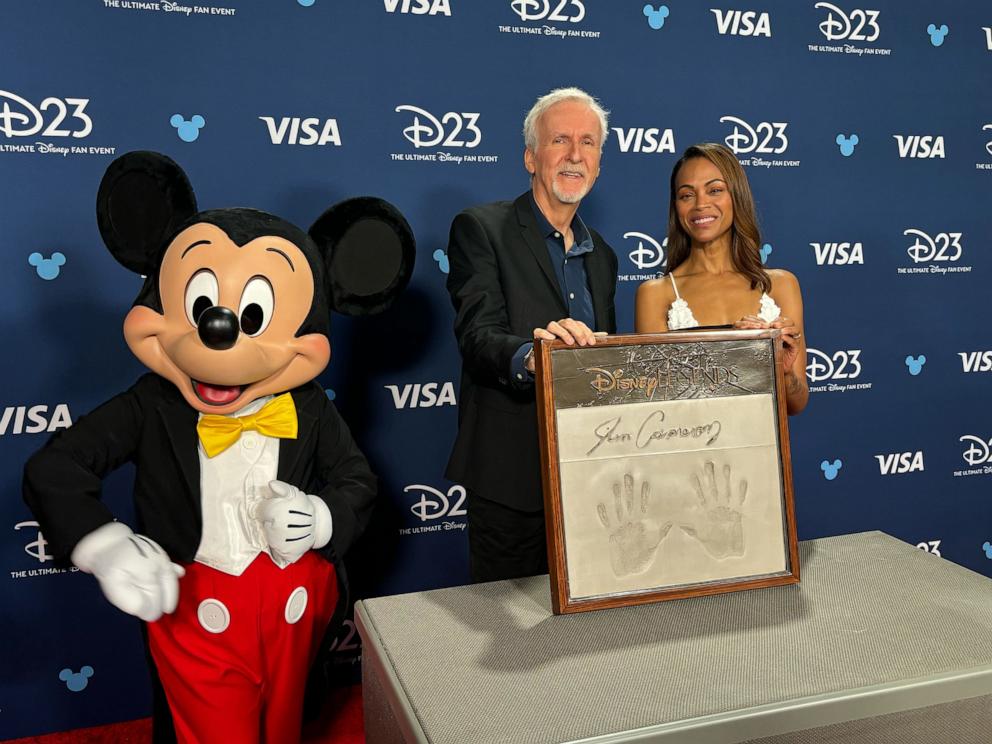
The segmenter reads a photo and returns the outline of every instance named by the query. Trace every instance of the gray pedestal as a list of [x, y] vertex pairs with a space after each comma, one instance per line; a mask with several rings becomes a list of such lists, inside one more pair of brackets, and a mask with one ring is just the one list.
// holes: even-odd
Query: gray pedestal
[[846, 742], [861, 744], [992, 742], [992, 581], [878, 532], [801, 542], [802, 583], [798, 585], [556, 617], [550, 611], [548, 576], [365, 600], [356, 606], [357, 623], [364, 642], [363, 669], [367, 741], [466, 744], [545, 742], [688, 742], [692, 744]]

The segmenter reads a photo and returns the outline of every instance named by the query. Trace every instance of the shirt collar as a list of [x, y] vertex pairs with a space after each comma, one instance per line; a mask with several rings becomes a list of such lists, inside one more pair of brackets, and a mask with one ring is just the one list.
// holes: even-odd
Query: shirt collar
[[[594, 249], [591, 235], [578, 213], [576, 212], [571, 223], [574, 245], [567, 255], [575, 256], [590, 252]], [[530, 195], [531, 205], [538, 224], [538, 228], [544, 238], [554, 237], [559, 231], [547, 219], [539, 207], [531, 190]]]

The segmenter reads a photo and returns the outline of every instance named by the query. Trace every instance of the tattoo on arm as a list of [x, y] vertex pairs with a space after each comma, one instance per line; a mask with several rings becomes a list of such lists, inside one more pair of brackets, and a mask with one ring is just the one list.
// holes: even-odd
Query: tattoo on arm
[[794, 373], [786, 374], [787, 394], [797, 394], [802, 392], [802, 384], [799, 376]]

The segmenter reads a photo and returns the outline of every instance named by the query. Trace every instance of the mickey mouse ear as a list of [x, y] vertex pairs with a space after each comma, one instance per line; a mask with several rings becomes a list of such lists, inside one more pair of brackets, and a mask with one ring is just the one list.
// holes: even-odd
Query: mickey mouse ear
[[183, 170], [172, 160], [162, 154], [145, 151], [136, 151], [120, 156], [109, 165], [100, 185], [97, 198], [97, 221], [102, 238], [115, 259], [125, 267], [139, 274], [147, 275], [154, 271], [165, 242], [179, 226], [197, 212], [194, 192]]
[[405, 288], [412, 276], [416, 255], [414, 234], [400, 211], [386, 201], [373, 197], [358, 197], [341, 202], [325, 211], [310, 228], [309, 233], [323, 255], [333, 310], [350, 315], [373, 314], [386, 309]]

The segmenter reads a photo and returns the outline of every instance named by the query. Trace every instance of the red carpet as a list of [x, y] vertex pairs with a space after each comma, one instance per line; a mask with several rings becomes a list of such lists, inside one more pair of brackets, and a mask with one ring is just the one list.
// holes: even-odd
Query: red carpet
[[[309, 725], [304, 732], [303, 744], [364, 744], [361, 685], [341, 689], [338, 694], [329, 699], [318, 720]], [[151, 719], [140, 720], [41, 736], [6, 740], [6, 744], [149, 744], [151, 740]]]

